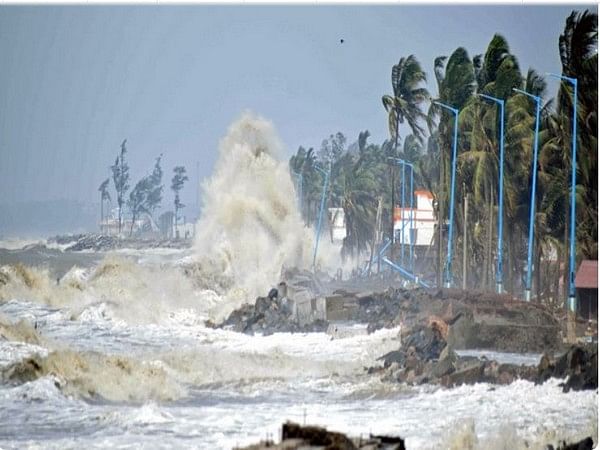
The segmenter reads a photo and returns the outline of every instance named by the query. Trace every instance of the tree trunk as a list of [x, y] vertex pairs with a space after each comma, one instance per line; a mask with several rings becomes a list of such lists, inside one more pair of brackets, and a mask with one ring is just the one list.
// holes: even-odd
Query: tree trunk
[[506, 277], [507, 290], [510, 294], [514, 296], [513, 283], [513, 276], [514, 266], [512, 258], [513, 254], [513, 239], [509, 239], [507, 249], [507, 258], [508, 272], [507, 270], [508, 277]]
[[541, 262], [541, 258], [542, 254], [539, 239], [536, 239], [536, 268], [535, 272], [536, 288], [536, 302], [541, 304], [541, 295], [542, 291], [541, 284], [541, 277], [542, 273]]
[[443, 233], [444, 211], [443, 206], [445, 205], [442, 199], [442, 194], [445, 188], [444, 182], [445, 176], [445, 158], [443, 152], [441, 155], [441, 166], [439, 174], [438, 201], [438, 215], [437, 220], [438, 226], [437, 249], [437, 285], [438, 287], [442, 286], [442, 281], [443, 259], [442, 253], [443, 239]]
[[569, 222], [568, 220], [570, 211], [569, 210], [569, 203], [565, 201], [565, 214], [564, 237], [563, 243], [564, 245], [564, 257], [563, 280], [563, 295], [561, 301], [564, 303], [568, 297], [569, 293], [569, 228]]
[[120, 202], [119, 204], [118, 222], [119, 237], [121, 233], [122, 223], [122, 208]]

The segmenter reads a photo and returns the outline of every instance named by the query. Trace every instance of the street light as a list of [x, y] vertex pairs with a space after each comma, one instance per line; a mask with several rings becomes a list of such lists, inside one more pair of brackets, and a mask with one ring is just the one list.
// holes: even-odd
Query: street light
[[405, 168], [406, 162], [403, 160], [401, 160], [402, 168], [402, 175], [401, 198], [401, 216], [402, 220], [401, 245], [401, 265], [405, 264], [404, 263], [405, 245], [405, 223], [404, 219], [405, 199]]
[[570, 220], [570, 255], [569, 278], [569, 287], [568, 306], [571, 313], [576, 313], [577, 309], [577, 304], [575, 292], [575, 238], [575, 215], [576, 201], [575, 197], [576, 179], [576, 169], [577, 141], [576, 137], [577, 133], [577, 114], [578, 82], [577, 78], [573, 78], [562, 75], [548, 73], [549, 76], [569, 82], [573, 87], [573, 109], [572, 132], [572, 157], [571, 180], [571, 197]]
[[[458, 124], [458, 116], [459, 110], [443, 103], [435, 101], [433, 103], [452, 112], [455, 116], [453, 145], [452, 171], [451, 186], [449, 221], [449, 232], [447, 250], [447, 258], [445, 268], [445, 275], [444, 284], [447, 289], [451, 286], [452, 278], [451, 268], [452, 256], [452, 247], [453, 225], [454, 201], [456, 170], [456, 156], [457, 146]], [[441, 219], [439, 225], [441, 227]]]
[[533, 239], [535, 223], [535, 203], [536, 191], [537, 169], [538, 150], [539, 128], [539, 122], [541, 98], [519, 89], [513, 88], [513, 90], [531, 98], [536, 102], [536, 117], [534, 141], [534, 151], [532, 167], [532, 184], [530, 206], [529, 228], [527, 262], [527, 274], [525, 292], [525, 301], [529, 302], [531, 299], [532, 273], [532, 268]]
[[502, 293], [503, 275], [503, 269], [502, 265], [503, 259], [503, 248], [502, 244], [503, 238], [503, 185], [504, 163], [504, 107], [505, 103], [504, 100], [483, 94], [477, 94], [486, 99], [496, 102], [500, 107], [500, 143], [499, 141], [500, 158], [499, 193], [498, 228], [497, 268], [496, 273], [496, 290], [498, 294]]
[[414, 209], [413, 211], [414, 188], [413, 184], [414, 180], [414, 168], [413, 164], [409, 163], [404, 163], [411, 169], [410, 174], [410, 214], [409, 237], [410, 258], [411, 266], [411, 272], [415, 273], [414, 272], [414, 244], [412, 235], [413, 225], [413, 219]]
[[315, 270], [317, 253], [319, 241], [320, 236], [321, 232], [322, 219], [325, 202], [327, 188], [329, 180], [331, 169], [331, 163], [327, 171], [326, 171], [315, 165], [314, 167], [322, 174], [324, 175], [324, 181], [323, 185], [319, 216], [316, 236], [314, 252], [313, 259], [313, 271]]

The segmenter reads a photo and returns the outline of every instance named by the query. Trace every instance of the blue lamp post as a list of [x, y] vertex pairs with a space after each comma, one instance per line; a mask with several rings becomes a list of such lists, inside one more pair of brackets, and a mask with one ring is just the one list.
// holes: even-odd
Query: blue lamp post
[[409, 240], [410, 256], [411, 268], [411, 272], [415, 273], [414, 272], [414, 244], [412, 235], [413, 223], [413, 216], [414, 212], [413, 208], [414, 190], [414, 168], [413, 164], [409, 163], [405, 163], [410, 169], [410, 207], [411, 213], [410, 211]]
[[577, 145], [577, 110], [578, 88], [578, 79], [550, 73], [549, 76], [569, 82], [573, 87], [573, 108], [572, 131], [571, 190], [570, 225], [570, 253], [569, 276], [569, 284], [568, 307], [571, 313], [577, 312], [577, 303], [575, 289], [575, 260], [576, 256], [575, 237], [575, 218], [576, 204], [575, 191], [576, 187]]
[[499, 208], [498, 209], [498, 236], [497, 259], [496, 282], [496, 293], [502, 293], [503, 287], [503, 244], [503, 196], [504, 160], [504, 108], [505, 102], [501, 99], [483, 94], [477, 94], [486, 99], [496, 102], [500, 107], [500, 136], [499, 147], [500, 159], [498, 195]]
[[402, 175], [401, 198], [401, 218], [402, 222], [401, 235], [401, 265], [404, 266], [405, 242], [405, 216], [404, 212], [405, 206], [405, 170], [406, 162], [400, 159], [402, 168]]
[[534, 142], [533, 150], [532, 175], [532, 184], [530, 202], [529, 233], [528, 238], [527, 269], [527, 273], [525, 291], [525, 301], [529, 302], [531, 299], [532, 277], [532, 265], [533, 241], [535, 222], [535, 205], [536, 191], [537, 169], [538, 153], [539, 131], [539, 125], [541, 98], [519, 89], [513, 88], [513, 90], [531, 98], [536, 102], [536, 116]]
[[327, 188], [329, 181], [330, 174], [331, 170], [331, 164], [326, 172], [316, 165], [315, 167], [320, 173], [324, 175], [324, 182], [323, 184], [321, 202], [316, 235], [314, 252], [313, 259], [313, 270], [315, 270], [316, 264], [316, 260], [320, 236], [321, 232], [322, 218], [324, 210]]
[[444, 284], [446, 288], [450, 288], [452, 281], [452, 274], [451, 270], [452, 254], [453, 223], [454, 211], [454, 201], [456, 170], [456, 157], [457, 147], [458, 125], [458, 116], [459, 110], [443, 103], [435, 101], [434, 103], [443, 108], [453, 113], [455, 118], [454, 125], [453, 151], [450, 202], [449, 223], [449, 232], [447, 250], [447, 258], [445, 267]]

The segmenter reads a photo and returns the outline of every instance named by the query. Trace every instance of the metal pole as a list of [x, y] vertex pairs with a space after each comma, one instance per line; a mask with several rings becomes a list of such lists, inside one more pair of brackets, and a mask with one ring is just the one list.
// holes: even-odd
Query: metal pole
[[497, 260], [496, 279], [496, 292], [501, 293], [503, 289], [503, 244], [503, 194], [504, 162], [504, 108], [505, 102], [501, 99], [483, 94], [478, 94], [479, 96], [495, 102], [500, 106], [500, 129], [499, 152], [500, 159], [499, 166], [498, 207], [498, 217], [497, 221], [498, 225]]
[[409, 230], [410, 244], [410, 250], [411, 270], [414, 274], [414, 253], [413, 230], [413, 217], [414, 211], [413, 207], [414, 195], [414, 167], [411, 163], [409, 165], [411, 169], [410, 188], [410, 207], [411, 211], [410, 216], [410, 226]]
[[568, 306], [570, 313], [575, 314], [577, 310], [577, 303], [575, 287], [575, 259], [576, 261], [575, 224], [576, 201], [575, 192], [576, 187], [577, 143], [577, 112], [578, 90], [578, 82], [577, 78], [573, 78], [562, 75], [548, 73], [549, 76], [569, 82], [573, 87], [573, 109], [572, 132], [572, 156], [571, 179], [570, 232], [570, 248], [569, 271], [569, 285]]
[[536, 116], [534, 140], [534, 152], [532, 166], [532, 185], [530, 201], [529, 231], [528, 238], [527, 269], [527, 273], [525, 291], [525, 301], [531, 301], [532, 279], [532, 271], [533, 243], [535, 220], [535, 204], [537, 180], [537, 166], [538, 154], [539, 132], [539, 122], [541, 98], [519, 89], [513, 88], [513, 90], [531, 98], [536, 102]]
[[403, 160], [401, 164], [402, 170], [402, 175], [401, 198], [401, 213], [402, 223], [401, 244], [401, 265], [404, 265], [405, 243], [405, 184], [405, 164], [406, 164]]
[[577, 79], [571, 79], [573, 86], [573, 112], [572, 135], [572, 159], [571, 182], [571, 199], [570, 222], [570, 247], [569, 292], [568, 305], [571, 312], [576, 313], [577, 309], [577, 304], [575, 286], [575, 271], [576, 249], [575, 241], [576, 237], [575, 232], [575, 223], [576, 201], [575, 193], [576, 189], [577, 143], [576, 135], [577, 131], [577, 96], [578, 86]]
[[572, 132], [572, 149], [571, 186], [570, 229], [570, 247], [569, 270], [569, 293], [567, 301], [568, 309], [567, 337], [568, 341], [573, 342], [576, 336], [575, 324], [577, 309], [577, 302], [575, 286], [576, 239], [575, 228], [576, 196], [575, 195], [576, 184], [577, 146], [577, 112], [578, 90], [578, 80], [575, 78], [549, 73], [550, 76], [571, 83], [573, 87], [573, 109]]
[[326, 193], [330, 175], [331, 167], [326, 171], [323, 170], [317, 166], [314, 167], [324, 175], [324, 181], [323, 185], [321, 202], [316, 235], [315, 245], [313, 259], [313, 272], [316, 268], [316, 260], [319, 241], [321, 230], [322, 219], [325, 203]]
[[458, 109], [449, 106], [439, 102], [433, 102], [436, 104], [452, 112], [455, 116], [453, 145], [452, 168], [450, 201], [449, 224], [449, 232], [447, 250], [447, 258], [445, 268], [445, 276], [444, 285], [446, 288], [450, 288], [452, 283], [452, 271], [451, 271], [452, 255], [453, 219], [454, 215], [454, 201], [456, 174], [456, 156], [457, 148], [458, 126]]

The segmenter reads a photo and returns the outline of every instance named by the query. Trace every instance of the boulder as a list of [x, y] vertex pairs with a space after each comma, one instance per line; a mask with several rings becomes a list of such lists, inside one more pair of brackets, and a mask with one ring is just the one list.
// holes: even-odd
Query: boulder
[[551, 360], [548, 355], [543, 355], [538, 366], [537, 382], [542, 383], [551, 377], [560, 378], [568, 378], [563, 385], [563, 391], [578, 390], [597, 389], [598, 385], [598, 347], [593, 345], [585, 346], [575, 345], [570, 347], [567, 351], [555, 360]]

